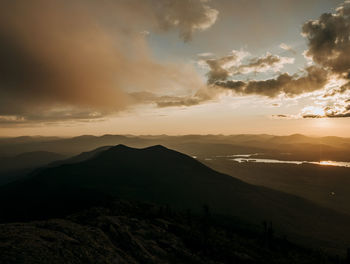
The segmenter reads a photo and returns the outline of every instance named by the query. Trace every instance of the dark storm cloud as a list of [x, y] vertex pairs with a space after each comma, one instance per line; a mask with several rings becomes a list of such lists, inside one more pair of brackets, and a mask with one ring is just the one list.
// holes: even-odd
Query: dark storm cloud
[[280, 75], [276, 78], [272, 79], [257, 81], [254, 80], [245, 82], [243, 81], [236, 81], [216, 82], [216, 86], [223, 88], [228, 89], [240, 95], [253, 95], [251, 94], [266, 96], [272, 98], [282, 94], [291, 97], [305, 93], [312, 92], [316, 90], [322, 89], [327, 82], [327, 71], [317, 67], [313, 66], [307, 68], [305, 74], [301, 76], [295, 75], [290, 75], [286, 73]]
[[[203, 0], [192, 1], [167, 0], [163, 1], [145, 0], [97, 1], [69, 0], [2, 0], [0, 4], [0, 114], [1, 120], [31, 120], [48, 119], [46, 115], [40, 113], [51, 112], [55, 109], [74, 109], [71, 115], [61, 111], [62, 117], [57, 116], [59, 111], [49, 118], [56, 119], [90, 119], [95, 112], [107, 114], [122, 110], [134, 103], [126, 91], [131, 88], [135, 90], [153, 90], [180, 85], [195, 88], [202, 84], [193, 69], [186, 68], [181, 65], [161, 64], [154, 60], [150, 54], [143, 32], [146, 28], [160, 31], [169, 30], [178, 30], [180, 37], [186, 41], [190, 39], [194, 31], [207, 29], [215, 22], [218, 12], [210, 7], [208, 2]], [[77, 113], [89, 113], [82, 115]]]

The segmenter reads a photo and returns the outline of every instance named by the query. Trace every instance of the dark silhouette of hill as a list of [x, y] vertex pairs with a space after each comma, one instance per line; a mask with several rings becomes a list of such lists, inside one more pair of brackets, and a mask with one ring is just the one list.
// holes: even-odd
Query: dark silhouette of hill
[[219, 173], [207, 167], [193, 158], [159, 145], [142, 149], [129, 148], [123, 145], [119, 145], [110, 148], [85, 161], [71, 164], [66, 164], [40, 170], [26, 179], [9, 184], [0, 188], [3, 221], [22, 219], [34, 219], [58, 216], [95, 204], [101, 201], [113, 199], [117, 197], [130, 200], [147, 201], [163, 205], [167, 204], [177, 209], [182, 210], [190, 209], [194, 212], [200, 212], [205, 204], [216, 214], [227, 215], [258, 225], [265, 220], [273, 222], [276, 230], [289, 236], [293, 240], [341, 252], [350, 244], [350, 217], [316, 205], [298, 197], [245, 183], [230, 176]]

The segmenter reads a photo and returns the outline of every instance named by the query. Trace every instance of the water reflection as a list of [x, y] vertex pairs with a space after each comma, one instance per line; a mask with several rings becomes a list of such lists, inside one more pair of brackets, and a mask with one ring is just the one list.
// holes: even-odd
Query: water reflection
[[327, 161], [314, 162], [304, 161], [294, 161], [270, 159], [250, 158], [243, 158], [241, 154], [240, 157], [241, 158], [235, 158], [230, 160], [236, 161], [241, 163], [246, 162], [268, 163], [274, 163], [293, 164], [297, 164], [299, 165], [304, 163], [315, 164], [325, 166], [330, 166], [349, 167], [350, 169], [350, 162]]

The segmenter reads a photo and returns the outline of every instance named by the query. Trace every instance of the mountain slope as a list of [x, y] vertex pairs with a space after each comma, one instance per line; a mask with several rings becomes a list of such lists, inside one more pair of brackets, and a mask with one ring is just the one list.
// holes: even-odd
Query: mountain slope
[[294, 239], [317, 246], [335, 250], [344, 250], [350, 242], [350, 217], [315, 205], [301, 198], [245, 183], [241, 181], [210, 169], [198, 161], [178, 152], [170, 150], [159, 145], [143, 149], [134, 149], [122, 145], [118, 145], [102, 152], [89, 160], [73, 164], [66, 164], [51, 168], [44, 169], [27, 179], [0, 188], [0, 195], [1, 201], [8, 201], [2, 206], [7, 213], [30, 214], [35, 211], [45, 215], [51, 210], [52, 214], [75, 204], [84, 204], [108, 197], [120, 197], [126, 199], [147, 201], [165, 205], [168, 204], [179, 209], [190, 209], [197, 212], [201, 211], [204, 205], [209, 206], [213, 213], [237, 217], [245, 221], [260, 225], [263, 220], [272, 221], [276, 229]]
[[103, 151], [107, 150], [112, 147], [110, 146], [104, 146], [93, 150], [93, 151], [82, 152], [81, 154], [72, 157], [67, 159], [59, 160], [54, 161], [48, 164], [49, 167], [56, 167], [60, 165], [67, 164], [72, 164], [82, 162], [92, 158], [96, 156]]
[[54, 264], [69, 263], [73, 264], [100, 263], [120, 264], [157, 263], [162, 264], [169, 263], [218, 264], [231, 263], [258, 264], [288, 264], [339, 263], [339, 259], [330, 257], [322, 252], [318, 252], [298, 246], [288, 241], [266, 233], [263, 228], [256, 232], [235, 228], [217, 221], [205, 212], [198, 216], [189, 214], [177, 213], [166, 208], [147, 203], [120, 201], [116, 201], [108, 206], [96, 207], [73, 214], [61, 219], [54, 219], [24, 223], [18, 223], [0, 224], [0, 263], [4, 264], [23, 263], [49, 263]]

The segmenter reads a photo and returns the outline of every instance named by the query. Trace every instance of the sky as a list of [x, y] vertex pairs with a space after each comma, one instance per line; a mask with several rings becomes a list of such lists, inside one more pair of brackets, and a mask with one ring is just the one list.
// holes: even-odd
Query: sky
[[137, 135], [154, 134], [258, 134], [262, 133], [283, 135], [297, 133], [320, 136], [350, 136], [350, 1], [325, 0], [95, 0], [0, 0], [0, 136], [42, 135], [73, 136], [84, 134], [133, 134]]

